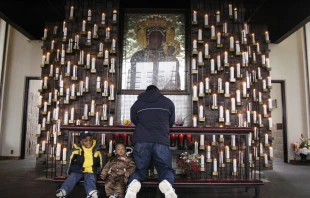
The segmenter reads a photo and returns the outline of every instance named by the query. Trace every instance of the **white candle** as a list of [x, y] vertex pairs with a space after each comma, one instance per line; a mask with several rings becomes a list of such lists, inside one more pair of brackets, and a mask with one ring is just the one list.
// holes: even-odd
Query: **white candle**
[[84, 117], [87, 117], [88, 113], [88, 104], [84, 104]]
[[66, 111], [64, 115], [64, 124], [68, 124], [68, 111]]
[[193, 87], [193, 97], [196, 98], [197, 96], [197, 86], [195, 84]]
[[235, 135], [231, 135], [231, 146], [235, 146]]
[[86, 76], [85, 81], [85, 88], [88, 89], [89, 87], [89, 78], [90, 77]]
[[269, 147], [269, 155], [271, 159], [273, 156], [273, 147]]
[[43, 112], [47, 112], [47, 102], [44, 102]]
[[235, 103], [235, 98], [231, 98], [231, 110], [234, 111], [235, 111], [236, 108]]
[[232, 4], [229, 4], [229, 16], [232, 16]]
[[229, 160], [230, 156], [229, 146], [225, 146], [225, 154], [227, 160], [228, 158]]
[[264, 160], [265, 164], [268, 164], [268, 159], [267, 154], [264, 154]]
[[217, 67], [219, 71], [221, 68], [221, 58], [219, 54], [217, 57]]
[[115, 21], [116, 21], [117, 13], [117, 11], [115, 10], [113, 10], [113, 15], [112, 20]]
[[196, 59], [194, 57], [192, 60], [192, 70], [195, 70], [196, 68]]
[[114, 39], [112, 39], [112, 49], [115, 49], [116, 45], [116, 40]]
[[263, 152], [263, 146], [261, 142], [260, 144], [260, 154], [264, 153]]
[[56, 157], [60, 157], [61, 145], [62, 144], [57, 144], [56, 151]]
[[105, 13], [102, 13], [101, 22], [101, 24], [105, 24]]
[[205, 14], [204, 19], [204, 24], [205, 26], [209, 25], [208, 20], [208, 14]]
[[217, 34], [217, 44], [221, 44], [221, 33], [219, 31]]
[[220, 151], [219, 154], [219, 162], [221, 165], [224, 161], [223, 160], [223, 151]]
[[198, 154], [198, 143], [199, 142], [195, 141], [194, 146], [194, 154]]
[[209, 90], [209, 78], [206, 78], [205, 81], [205, 90]]
[[46, 143], [43, 139], [42, 144], [42, 151], [45, 151], [46, 147]]
[[101, 134], [101, 145], [104, 146], [105, 146], [105, 134]]
[[202, 29], [198, 29], [198, 40], [202, 40]]
[[208, 44], [205, 44], [205, 56], [209, 55], [209, 48]]
[[93, 114], [95, 111], [95, 101], [93, 99], [91, 102], [91, 113]]
[[233, 159], [233, 172], [237, 172], [237, 163], [236, 159]]
[[109, 39], [110, 37], [110, 28], [108, 26], [106, 29], [106, 39]]
[[204, 135], [200, 135], [200, 146], [204, 146]]
[[93, 35], [97, 35], [97, 26], [98, 25], [94, 24], [93, 31]]
[[220, 22], [220, 11], [217, 11], [216, 14], [216, 22]]
[[93, 71], [95, 68], [96, 58], [93, 57], [92, 59], [91, 68]]
[[211, 27], [211, 37], [215, 37], [215, 26], [213, 24]]
[[237, 8], [234, 8], [234, 19], [237, 20], [238, 18]]
[[87, 54], [86, 62], [86, 66], [87, 64], [89, 67], [90, 63], [90, 54]]
[[203, 82], [200, 82], [199, 85], [199, 94], [203, 94], [204, 92], [204, 87]]
[[215, 68], [214, 63], [214, 59], [211, 59], [210, 62], [211, 68], [210, 66], [211, 72], [214, 72]]
[[109, 153], [112, 153], [112, 148], [113, 150], [112, 146], [113, 148], [112, 144], [112, 140], [110, 140], [109, 143]]
[[82, 25], [82, 31], [85, 32], [86, 22], [87, 21], [83, 20]]
[[217, 95], [215, 94], [213, 94], [213, 106], [217, 106]]
[[232, 35], [230, 38], [230, 48], [233, 49], [234, 49], [234, 37]]
[[74, 120], [74, 108], [71, 108], [71, 114], [70, 118], [72, 118], [69, 120]]
[[62, 160], [65, 161], [66, 161], [67, 153], [67, 148], [63, 148], [62, 156]]
[[272, 84], [271, 77], [269, 75], [267, 78], [267, 84], [268, 86], [272, 86]]
[[265, 116], [267, 113], [267, 107], [264, 103], [263, 108], [263, 112]]
[[251, 146], [252, 138], [252, 133], [249, 133], [248, 138], [248, 145]]
[[103, 43], [100, 43], [99, 46], [99, 52], [103, 52]]
[[217, 172], [217, 159], [215, 157], [213, 160], [213, 172]]
[[236, 97], [237, 95], [236, 99], [237, 103], [241, 102], [240, 91], [241, 90], [236, 90]]
[[103, 110], [102, 114], [105, 118], [107, 115], [107, 105], [105, 104], [103, 104], [103, 107], [102, 112]]
[[96, 89], [100, 89], [101, 79], [98, 75], [96, 82]]
[[105, 57], [104, 55], [105, 59], [107, 59], [109, 58], [109, 55], [108, 50], [105, 50]]
[[197, 118], [195, 117], [193, 117], [193, 127], [197, 127]]
[[53, 132], [53, 143], [56, 144], [57, 144], [57, 132]]
[[71, 96], [75, 96], [75, 84], [72, 84], [71, 89]]
[[99, 112], [96, 112], [95, 123], [95, 125], [100, 125], [99, 118]]
[[266, 60], [265, 55], [262, 54], [261, 57], [262, 64], [266, 64]]
[[243, 95], [246, 95], [247, 93], [247, 89], [246, 82], [243, 82]]
[[36, 148], [35, 154], [37, 154], [38, 156], [39, 152], [40, 144], [38, 144], [37, 143]]
[[200, 162], [201, 168], [204, 168], [204, 158], [205, 160], [204, 155], [201, 155], [200, 158]]
[[222, 89], [222, 79], [220, 78], [218, 78], [218, 90], [221, 91]]
[[272, 130], [272, 118], [270, 118], [272, 117], [268, 118], [269, 122], [269, 130]]
[[256, 46], [257, 50], [257, 53], [261, 52], [260, 51], [260, 47], [258, 41], [256, 44], [257, 48]]
[[240, 46], [239, 41], [236, 41], [236, 52], [240, 53]]
[[197, 12], [195, 11], [193, 11], [193, 22], [197, 22]]
[[113, 116], [110, 116], [109, 121], [109, 126], [113, 126]]
[[225, 113], [225, 121], [229, 123], [230, 121], [230, 115], [229, 110], [226, 110]]
[[225, 94], [229, 94], [229, 84], [230, 86], [229, 82], [225, 82]]
[[114, 97], [114, 85], [110, 85], [110, 96], [113, 97]]
[[219, 118], [223, 118], [223, 106], [220, 106], [219, 109]]
[[267, 30], [265, 33], [265, 40], [268, 41], [269, 41], [269, 32]]
[[73, 17], [74, 7], [75, 6], [71, 6], [70, 9], [70, 17]]
[[201, 63], [203, 62], [202, 53], [203, 52], [199, 51], [198, 56], [198, 62]]
[[208, 144], [207, 149], [207, 159], [210, 159], [211, 157], [211, 148]]
[[266, 80], [264, 78], [262, 81], [263, 86], [262, 84], [263, 89], [266, 89]]
[[197, 48], [197, 40], [193, 40], [193, 50], [196, 50]]
[[262, 123], [262, 121], [261, 114], [258, 114], [258, 117], [259, 125], [263, 124]]
[[203, 106], [201, 104], [199, 107], [199, 118], [203, 118], [204, 116], [203, 110]]
[[88, 13], [88, 18], [87, 18], [89, 22], [91, 19], [91, 10], [89, 8]]
[[107, 94], [108, 90], [108, 82], [106, 81], [104, 81], [104, 93]]
[[212, 135], [212, 142], [216, 142], [216, 140], [215, 135]]

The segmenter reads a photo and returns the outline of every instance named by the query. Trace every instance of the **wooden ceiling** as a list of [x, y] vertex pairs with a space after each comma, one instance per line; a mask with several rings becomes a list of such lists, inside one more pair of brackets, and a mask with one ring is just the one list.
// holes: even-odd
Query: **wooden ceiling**
[[[310, 1], [306, 0], [296, 0], [286, 3], [282, 1], [268, 0], [231, 0], [232, 2], [236, 1], [244, 4], [245, 16], [244, 21], [255, 24], [266, 24], [269, 31], [271, 43], [278, 44], [308, 22], [310, 18]], [[31, 40], [36, 40], [42, 38], [45, 23], [52, 22], [62, 22], [65, 18], [65, 0], [0, 0], [0, 17], [9, 22], [9, 24], [13, 26]], [[145, 0], [144, 1], [138, 0], [119, 0], [121, 8], [147, 8], [164, 10], [162, 9], [189, 9], [190, 5], [190, 0], [151, 0], [153, 1]], [[221, 0], [217, 0], [219, 3]]]

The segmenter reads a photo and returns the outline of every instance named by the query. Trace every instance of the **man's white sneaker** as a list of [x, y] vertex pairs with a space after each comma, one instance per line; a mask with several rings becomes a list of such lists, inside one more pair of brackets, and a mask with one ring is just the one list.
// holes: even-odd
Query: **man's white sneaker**
[[166, 180], [162, 180], [164, 181], [160, 182], [159, 187], [160, 191], [164, 194], [165, 194], [165, 198], [177, 198], [177, 196], [174, 190], [175, 189], [171, 187], [173, 186]]
[[134, 179], [129, 185], [126, 191], [126, 193], [125, 198], [136, 198], [136, 195], [139, 191], [141, 187], [141, 183], [138, 180]]

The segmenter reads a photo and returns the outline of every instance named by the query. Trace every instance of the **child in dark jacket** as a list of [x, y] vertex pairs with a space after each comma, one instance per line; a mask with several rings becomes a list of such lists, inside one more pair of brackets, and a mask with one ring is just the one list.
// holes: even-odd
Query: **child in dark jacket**
[[62, 185], [56, 192], [56, 197], [65, 198], [73, 189], [79, 180], [84, 179], [84, 187], [88, 198], [99, 198], [99, 193], [96, 187], [97, 175], [100, 174], [103, 164], [102, 156], [99, 150], [99, 146], [93, 138], [92, 134], [87, 131], [80, 133], [79, 142], [73, 145], [73, 149], [71, 149], [68, 156], [69, 156], [67, 163], [67, 174], [69, 175], [65, 182]]
[[136, 167], [132, 157], [129, 156], [130, 151], [126, 153], [126, 148], [124, 144], [122, 143], [117, 143], [115, 147], [115, 158], [109, 160], [105, 166], [102, 170], [100, 177], [103, 180], [105, 180], [105, 187], [106, 195], [110, 198], [124, 198], [125, 187], [127, 183], [128, 179], [129, 176], [134, 172]]

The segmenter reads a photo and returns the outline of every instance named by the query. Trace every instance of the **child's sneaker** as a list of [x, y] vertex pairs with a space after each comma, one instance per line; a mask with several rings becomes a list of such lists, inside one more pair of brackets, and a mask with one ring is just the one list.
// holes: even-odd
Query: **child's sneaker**
[[110, 198], [118, 198], [118, 194], [113, 194], [108, 197]]
[[89, 198], [98, 198], [99, 197], [98, 192], [97, 190], [93, 190], [91, 191], [90, 191], [88, 196], [86, 197]]
[[166, 180], [162, 180], [164, 181], [160, 182], [159, 187], [160, 191], [164, 194], [165, 194], [165, 198], [177, 198], [177, 196], [174, 190], [175, 189], [171, 187], [173, 186]]
[[125, 198], [136, 198], [136, 195], [139, 191], [141, 187], [141, 183], [138, 180], [134, 179], [129, 185], [126, 191], [126, 193]]
[[61, 198], [65, 198], [66, 195], [66, 191], [63, 189], [58, 189], [56, 192], [56, 197]]

